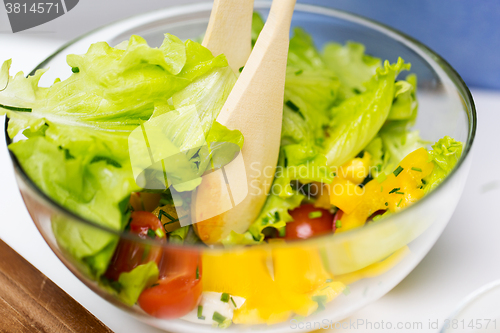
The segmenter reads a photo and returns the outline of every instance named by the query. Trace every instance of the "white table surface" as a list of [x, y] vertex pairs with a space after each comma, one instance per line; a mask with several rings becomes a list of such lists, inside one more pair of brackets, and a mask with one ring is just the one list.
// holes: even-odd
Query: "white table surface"
[[[361, 319], [366, 321], [391, 323], [422, 322], [423, 329], [396, 330], [402, 332], [434, 332], [438, 330], [429, 327], [429, 322], [442, 321], [450, 314], [461, 299], [484, 284], [500, 278], [500, 214], [496, 211], [500, 202], [500, 132], [497, 127], [500, 122], [500, 91], [473, 90], [479, 119], [471, 172], [459, 205], [449, 224], [436, 244], [415, 270], [388, 294], [354, 314], [350, 321]], [[25, 207], [14, 179], [13, 171], [4, 142], [2, 129], [0, 136], [0, 237], [20, 254], [117, 333], [132, 332], [154, 333], [160, 331], [140, 323], [94, 294], [69, 271], [50, 250], [36, 229]], [[28, 72], [63, 42], [52, 40], [39, 40], [36, 35], [24, 36], [0, 34], [0, 61], [13, 57], [12, 73], [19, 70]], [[350, 328], [337, 331], [372, 332], [359, 326], [358, 329]], [[0, 129], [5, 125], [0, 119]]]

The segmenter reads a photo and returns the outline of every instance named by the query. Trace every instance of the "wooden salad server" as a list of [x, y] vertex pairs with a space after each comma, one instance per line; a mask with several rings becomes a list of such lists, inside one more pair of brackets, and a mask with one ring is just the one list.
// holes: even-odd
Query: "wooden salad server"
[[239, 129], [244, 136], [244, 144], [240, 154], [231, 162], [220, 169], [205, 175], [193, 198], [192, 217], [195, 229], [201, 240], [208, 244], [218, 244], [234, 231], [240, 233], [247, 231], [251, 223], [256, 219], [264, 204], [273, 180], [279, 153], [287, 57], [289, 44], [289, 30], [296, 0], [274, 0], [267, 21], [245, 66], [218, 117], [217, 121], [232, 130]]
[[237, 75], [240, 68], [244, 66], [248, 59], [251, 52], [251, 37], [253, 6], [254, 0], [214, 0], [213, 7], [205, 36], [203, 40], [202, 45], [209, 49], [215, 57], [216, 56], [223, 53], [226, 57], [230, 66]]

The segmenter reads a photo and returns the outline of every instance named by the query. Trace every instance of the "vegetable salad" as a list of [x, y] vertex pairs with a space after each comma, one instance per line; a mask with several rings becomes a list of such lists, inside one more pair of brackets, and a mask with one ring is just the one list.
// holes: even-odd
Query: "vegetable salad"
[[[163, 43], [158, 48], [149, 46], [143, 38], [135, 36], [113, 47], [104, 42], [93, 43], [85, 54], [67, 56], [69, 78], [55, 81], [50, 87], [39, 87], [38, 82], [46, 70], [38, 70], [33, 76], [9, 75], [10, 59], [0, 68], [0, 113], [9, 117], [8, 136], [16, 139], [9, 147], [33, 182], [56, 202], [84, 218], [109, 229], [128, 232], [142, 239], [154, 239], [158, 245], [150, 245], [103, 232], [56, 217], [51, 220], [54, 235], [60, 247], [80, 264], [82, 270], [128, 306], [137, 305], [150, 315], [166, 319], [178, 318], [225, 328], [232, 323], [279, 323], [295, 315], [306, 316], [320, 310], [342, 292], [349, 293], [346, 284], [389, 268], [404, 254], [399, 253], [349, 276], [334, 277], [322, 263], [320, 254], [297, 248], [291, 256], [273, 252], [274, 270], [262, 266], [270, 254], [258, 247], [249, 254], [229, 253], [219, 256], [173, 247], [160, 247], [166, 243], [204, 246], [195, 225], [181, 223], [183, 218], [189, 218], [191, 196], [215, 157], [228, 163], [232, 155], [215, 144], [211, 152], [186, 147], [202, 146], [200, 142], [230, 142], [241, 149], [244, 145], [243, 135], [218, 123], [216, 119], [237, 78], [230, 68], [224, 55], [216, 56], [197, 42], [166, 34]], [[417, 77], [410, 73], [411, 65], [400, 58], [394, 64], [366, 54], [364, 46], [355, 42], [327, 43], [320, 51], [307, 31], [296, 28], [290, 41], [286, 79], [280, 154], [273, 186], [258, 217], [243, 234], [232, 231], [221, 243], [226, 247], [303, 239], [360, 228], [406, 208], [434, 189], [451, 171], [461, 156], [462, 144], [447, 136], [429, 146], [412, 127], [418, 112]], [[165, 163], [163, 171], [172, 182], [163, 189], [149, 190], [139, 186], [133, 174], [130, 153], [130, 135], [137, 128], [158, 122], [159, 117], [168, 114], [168, 121], [161, 124], [162, 143], [176, 156], [172, 163]], [[252, 36], [254, 44], [264, 24], [260, 16], [254, 15]], [[296, 260], [314, 268], [306, 274], [294, 264]], [[194, 117], [199, 119], [201, 132], [191, 130]], [[183, 202], [174, 204], [174, 194]]]

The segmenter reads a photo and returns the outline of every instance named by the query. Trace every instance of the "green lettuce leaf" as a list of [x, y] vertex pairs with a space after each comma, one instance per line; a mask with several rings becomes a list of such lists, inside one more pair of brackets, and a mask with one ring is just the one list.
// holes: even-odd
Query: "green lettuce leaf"
[[328, 130], [329, 136], [325, 143], [325, 150], [329, 166], [339, 166], [355, 156], [374, 138], [384, 123], [390, 111], [395, 91], [395, 80], [400, 71], [405, 70], [409, 70], [410, 65], [405, 63], [400, 57], [397, 63], [391, 65], [387, 60], [383, 68], [379, 68], [376, 73], [366, 86], [366, 91], [348, 98], [332, 109], [332, 119]]
[[439, 185], [453, 169], [459, 160], [461, 156], [463, 148], [463, 144], [446, 135], [432, 146], [433, 150], [429, 151], [430, 160], [434, 163], [434, 167], [430, 175], [425, 178], [425, 183], [424, 190], [426, 194], [431, 191]]
[[[130, 165], [114, 156], [105, 155], [98, 139], [94, 145], [86, 141], [81, 143], [88, 154], [78, 155], [50, 140], [50, 136], [35, 135], [31, 138], [11, 144], [9, 148], [21, 162], [23, 168], [32, 181], [45, 193], [58, 203], [79, 215], [94, 222], [112, 229], [119, 230], [123, 229], [126, 218], [125, 210], [122, 203], [128, 201], [131, 192], [139, 189], [131, 176]], [[89, 265], [89, 274], [97, 276], [104, 272], [117, 242], [116, 236], [70, 220], [63, 216], [55, 216], [52, 220], [52, 225], [55, 236], [60, 246], [76, 259]], [[43, 132], [55, 131], [50, 126]], [[70, 143], [76, 147], [77, 142]], [[99, 254], [99, 258], [91, 258]]]
[[407, 79], [396, 82], [395, 87], [395, 93], [393, 103], [391, 109], [387, 118], [389, 120], [403, 120], [412, 121], [416, 118], [418, 106], [418, 102], [416, 96], [417, 82], [417, 78], [415, 74], [410, 74], [405, 78]]
[[114, 295], [127, 305], [132, 306], [136, 303], [142, 291], [151, 286], [158, 281], [159, 275], [159, 271], [155, 262], [150, 262], [138, 266], [129, 272], [121, 273], [117, 281], [111, 281], [105, 278], [101, 278], [99, 281], [99, 285], [110, 293]]
[[258, 12], [254, 12], [252, 18], [252, 28], [251, 35], [252, 43], [252, 47], [254, 46], [263, 28], [265, 23], [262, 17]]
[[334, 43], [329, 43], [325, 45], [322, 55], [324, 62], [331, 71], [337, 76], [341, 83], [341, 95], [342, 99], [349, 98], [356, 94], [363, 93], [366, 89], [365, 84], [376, 74], [376, 70], [381, 66], [381, 60], [365, 54], [365, 48], [363, 44], [348, 41], [345, 45]]
[[126, 304], [131, 306], [136, 303], [143, 290], [152, 285], [158, 280], [159, 274], [158, 268], [155, 262], [149, 262], [149, 263], [137, 266], [132, 271], [120, 274], [118, 281], [122, 289], [119, 294], [119, 298]]
[[[7, 87], [0, 89], [0, 114], [7, 114], [9, 118], [9, 134], [12, 138], [22, 131], [26, 138], [9, 146], [32, 180], [50, 197], [78, 215], [114, 230], [123, 230], [128, 219], [123, 203], [127, 203], [131, 192], [141, 190], [133, 175], [129, 152], [129, 135], [135, 129], [155, 121], [160, 116], [171, 113], [172, 123], [163, 124], [163, 144], [169, 147], [165, 150], [178, 152], [176, 161], [167, 165], [168, 177], [182, 181], [196, 179], [204, 170], [199, 169], [198, 151], [204, 142], [235, 81], [235, 76], [228, 67], [224, 56], [213, 57], [207, 49], [192, 41], [181, 42], [178, 38], [167, 34], [160, 48], [150, 48], [144, 39], [136, 36], [114, 48], [105, 43], [97, 43], [90, 46], [88, 52], [82, 55], [68, 55], [67, 61], [74, 74], [64, 81], [58, 80], [48, 88], [39, 87], [38, 82], [45, 71], [37, 71], [35, 75], [27, 78], [20, 72], [12, 78], [9, 74], [10, 60], [0, 68], [0, 83], [7, 81]], [[62, 249], [73, 257], [91, 276], [98, 277], [105, 271], [117, 243], [116, 236], [68, 220], [63, 217], [54, 217], [52, 223], [55, 236]], [[242, 135], [217, 126], [213, 136], [242, 144]], [[196, 132], [189, 125], [194, 117], [199, 118], [203, 128]]]

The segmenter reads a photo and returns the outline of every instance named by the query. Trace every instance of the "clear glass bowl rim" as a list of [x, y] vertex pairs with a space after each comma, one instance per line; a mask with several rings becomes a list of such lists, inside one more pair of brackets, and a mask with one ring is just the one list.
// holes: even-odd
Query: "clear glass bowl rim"
[[[342, 19], [376, 30], [386, 35], [396, 35], [406, 42], [412, 44], [435, 61], [443, 70], [464, 99], [468, 122], [468, 136], [460, 159], [453, 170], [437, 188], [423, 198], [401, 212], [389, 216], [370, 226], [374, 227], [387, 223], [405, 213], [409, 213], [425, 201], [432, 200], [443, 186], [452, 179], [455, 174], [462, 166], [464, 161], [468, 156], [475, 138], [477, 123], [477, 115], [472, 95], [464, 81], [448, 62], [435, 52], [417, 40], [393, 28], [376, 21], [354, 14], [332, 8], [315, 5], [297, 3], [294, 11], [299, 11]], [[76, 222], [96, 228], [123, 238], [133, 240], [137, 242], [165, 247], [178, 247], [180, 246], [151, 239], [142, 239], [133, 234], [122, 231], [114, 230], [81, 217], [59, 204], [42, 191], [30, 178], [25, 172], [15, 155], [9, 150], [13, 165], [16, 172], [35, 194], [53, 209], [71, 218], [72, 222]], [[76, 38], [62, 46], [33, 69], [29, 75], [33, 75], [39, 69], [43, 68], [56, 56], [72, 45], [84, 38], [119, 23], [123, 23], [129, 20], [143, 18], [144, 24], [151, 15], [162, 16], [174, 11], [178, 12], [178, 15], [210, 10], [212, 6], [212, 2], [204, 2], [185, 5], [169, 7], [159, 11], [154, 11], [133, 16], [119, 20], [93, 30]], [[287, 243], [296, 245], [322, 241], [331, 238], [332, 234], [328, 234], [304, 240], [295, 240]], [[271, 1], [255, 1], [255, 9], [270, 9]], [[12, 141], [7, 132], [9, 118], [5, 123], [5, 135], [7, 147]], [[181, 245], [182, 248], [197, 248], [210, 249], [202, 245]], [[342, 233], [343, 238], [356, 233], [358, 228]], [[266, 242], [251, 247], [268, 246]]]

